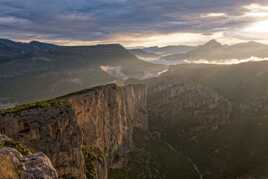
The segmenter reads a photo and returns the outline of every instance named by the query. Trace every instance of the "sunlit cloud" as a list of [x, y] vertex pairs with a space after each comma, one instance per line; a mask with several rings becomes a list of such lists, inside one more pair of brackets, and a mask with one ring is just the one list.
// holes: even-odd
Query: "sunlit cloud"
[[11, 0], [2, 0], [0, 3], [0, 38], [10, 38], [16, 40], [26, 41], [37, 40], [64, 45], [89, 45], [115, 43], [119, 43], [127, 47], [142, 46], [154, 46], [177, 45], [181, 44], [190, 45], [199, 45], [213, 38], [218, 40], [223, 43], [230, 44], [252, 40], [268, 42], [267, 37], [268, 4], [263, 4], [264, 0], [256, 0], [252, 1], [248, 0], [201, 1], [191, 0], [186, 1], [182, 0], [110, 0], [76, 0], [75, 2], [70, 0], [29, 0], [25, 1]]
[[256, 20], [250, 23], [246, 26], [241, 29], [240, 31], [244, 36], [248, 36], [250, 38], [261, 40], [263, 41], [268, 39], [268, 6], [264, 6], [259, 4], [250, 4], [243, 7], [245, 9], [249, 11], [245, 13], [244, 16], [250, 17], [254, 17], [255, 19]]
[[[192, 45], [201, 44], [207, 42], [208, 40], [215, 39], [220, 39], [218, 40], [225, 43], [223, 33], [204, 34], [198, 33], [181, 33], [159, 34], [130, 34], [124, 33], [126, 34], [116, 34], [104, 40], [95, 41], [79, 40], [66, 40], [62, 39], [56, 40], [55, 39], [51, 40], [46, 40], [46, 39], [41, 37], [41, 38], [36, 39], [38, 40], [49, 43], [54, 43], [60, 45], [72, 46], [75, 45], [83, 45], [106, 44], [117, 44], [119, 43], [127, 47], [133, 47], [142, 46], [146, 47], [155, 46], [162, 46], [182, 44], [187, 45]], [[27, 42], [26, 40], [23, 41]]]
[[268, 11], [268, 6], [264, 6], [256, 3], [252, 3], [254, 4], [251, 4], [243, 6], [243, 8], [253, 11]]
[[204, 14], [200, 16], [204, 18], [209, 18], [222, 17], [226, 17], [228, 16], [224, 13], [207, 13], [209, 14]]
[[268, 12], [249, 12], [244, 14], [246, 15], [244, 16], [253, 17], [268, 17]]
[[259, 4], [249, 4], [251, 5], [247, 5], [243, 7], [245, 9], [249, 11], [245, 13], [244, 16], [253, 17], [268, 17], [268, 6], [263, 6]]
[[254, 23], [243, 29], [244, 32], [257, 33], [264, 33], [268, 35], [268, 20], [264, 20], [262, 21], [258, 21]]
[[[106, 39], [105, 42], [108, 43], [120, 43], [125, 46], [128, 47], [133, 47], [142, 46], [146, 47], [153, 46], [160, 46], [175, 45], [179, 44], [190, 45], [202, 44], [203, 43], [210, 39], [217, 39], [223, 36], [222, 35], [221, 33], [216, 33], [208, 35], [206, 35], [199, 33], [172, 33], [170, 34], [155, 34], [151, 35], [149, 34], [145, 35], [129, 34], [120, 35], [120, 34], [112, 36], [110, 39]], [[82, 43], [84, 44], [89, 44], [86, 41]], [[74, 45], [74, 42], [73, 42], [68, 45]], [[80, 43], [81, 45], [81, 42], [76, 42]], [[92, 42], [95, 43], [97, 42]]]

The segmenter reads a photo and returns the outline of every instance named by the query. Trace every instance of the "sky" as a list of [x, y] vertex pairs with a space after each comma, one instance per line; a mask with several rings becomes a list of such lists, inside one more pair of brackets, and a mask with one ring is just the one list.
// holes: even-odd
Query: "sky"
[[216, 39], [221, 42], [227, 44], [231, 44], [249, 41], [256, 41], [268, 44], [268, 0], [0, 0], [0, 38], [6, 38], [21, 41], [29, 41], [36, 40], [63, 45], [90, 45], [108, 43], [119, 43], [127, 47], [141, 47], [175, 45], [199, 45], [211, 39]]

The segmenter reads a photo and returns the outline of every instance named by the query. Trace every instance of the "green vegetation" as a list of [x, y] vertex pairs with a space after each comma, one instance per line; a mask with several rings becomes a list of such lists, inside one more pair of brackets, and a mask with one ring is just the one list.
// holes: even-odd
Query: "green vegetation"
[[112, 179], [135, 179], [135, 177], [131, 176], [133, 177], [129, 176], [129, 171], [126, 169], [110, 169], [109, 172], [109, 178]]
[[103, 152], [99, 149], [93, 146], [83, 145], [82, 147], [82, 151], [84, 156], [86, 169], [86, 175], [88, 179], [94, 179], [94, 178], [96, 175], [97, 170], [96, 167], [97, 163], [102, 163], [104, 160], [104, 156]]
[[38, 108], [45, 108], [57, 106], [63, 106], [67, 105], [67, 102], [63, 100], [59, 100], [55, 99], [53, 100], [41, 101], [33, 103], [25, 104], [17, 106], [12, 108], [4, 109], [0, 110], [0, 114], [16, 113], [31, 109]]
[[32, 154], [30, 150], [27, 147], [20, 143], [12, 140], [11, 139], [8, 139], [0, 141], [0, 149], [6, 147], [14, 148], [15, 149], [21, 153], [23, 155], [27, 155], [25, 156]]

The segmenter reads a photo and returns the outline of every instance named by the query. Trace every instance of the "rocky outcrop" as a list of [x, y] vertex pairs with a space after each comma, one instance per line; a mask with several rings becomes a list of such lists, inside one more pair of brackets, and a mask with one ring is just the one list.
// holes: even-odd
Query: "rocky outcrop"
[[107, 179], [109, 168], [119, 168], [127, 162], [127, 156], [134, 146], [133, 137], [135, 129], [146, 130], [147, 128], [146, 96], [145, 87], [141, 85], [118, 86], [111, 83], [110, 85], [102, 86], [72, 94], [49, 101], [21, 106], [0, 112], [0, 132], [19, 141], [28, 146], [35, 151], [42, 151], [49, 157], [61, 178], [77, 178], [82, 179], [86, 177], [100, 179]]
[[127, 161], [127, 156], [134, 146], [133, 140], [134, 130], [136, 128], [143, 130], [147, 130], [146, 95], [145, 89], [143, 85], [133, 85], [122, 87], [115, 85], [109, 85], [104, 88], [103, 87], [90, 90], [85, 93], [73, 95], [67, 97], [75, 112], [76, 119], [80, 128], [82, 131], [83, 141], [83, 145], [92, 147], [93, 146], [103, 154], [101, 161], [98, 161], [96, 167], [96, 175], [98, 179], [103, 179], [107, 178], [109, 168], [121, 168]]
[[57, 179], [58, 177], [57, 173], [55, 169], [52, 165], [49, 159], [44, 153], [40, 153], [30, 154], [28, 149], [19, 143], [13, 141], [5, 136], [0, 135], [0, 179], [35, 179], [39, 178], [48, 179]]
[[84, 171], [83, 156], [80, 148], [82, 141], [80, 130], [75, 119], [74, 113], [70, 106], [66, 102], [50, 101], [19, 107], [3, 112], [0, 116], [0, 129], [2, 133], [21, 142], [35, 151], [40, 151], [45, 153], [50, 158], [60, 177], [71, 176], [71, 177], [82, 178], [84, 177]]

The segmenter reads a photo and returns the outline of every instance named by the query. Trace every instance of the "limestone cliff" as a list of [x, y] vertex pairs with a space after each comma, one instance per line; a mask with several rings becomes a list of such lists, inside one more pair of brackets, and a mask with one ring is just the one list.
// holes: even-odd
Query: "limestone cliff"
[[54, 167], [52, 166], [51, 162], [45, 154], [38, 152], [40, 153], [31, 154], [30, 150], [26, 147], [17, 142], [16, 142], [5, 136], [0, 135], [0, 179], [35, 179], [39, 178], [48, 179], [58, 179], [57, 173]]
[[52, 101], [48, 102], [45, 102], [14, 108], [0, 114], [0, 127], [1, 133], [21, 142], [35, 151], [41, 151], [48, 155], [58, 172], [60, 177], [70, 176], [78, 178], [84, 178], [84, 168], [82, 152], [80, 148], [82, 141], [81, 133], [74, 116], [74, 112], [68, 104], [64, 102]]
[[102, 159], [97, 162], [96, 175], [98, 179], [104, 179], [108, 177], [108, 169], [122, 167], [127, 161], [127, 156], [134, 146], [133, 141], [134, 129], [137, 128], [144, 130], [147, 128], [146, 97], [144, 86], [140, 85], [120, 87], [113, 85], [109, 85], [104, 88], [95, 88], [84, 93], [76, 94], [68, 96], [67, 99], [72, 106], [75, 112], [76, 119], [80, 128], [82, 131], [83, 141], [83, 145], [87, 147], [94, 147], [102, 153], [103, 155]]
[[109, 168], [119, 168], [127, 162], [127, 156], [134, 146], [133, 139], [134, 132], [136, 128], [143, 130], [147, 129], [146, 96], [145, 87], [141, 85], [118, 86], [111, 83], [110, 85], [102, 86], [72, 94], [52, 100], [33, 104], [20, 106], [12, 109], [5, 110], [0, 112], [0, 132], [8, 136], [20, 141], [36, 151], [41, 151], [48, 155], [57, 171], [60, 178], [86, 178], [107, 179]]

